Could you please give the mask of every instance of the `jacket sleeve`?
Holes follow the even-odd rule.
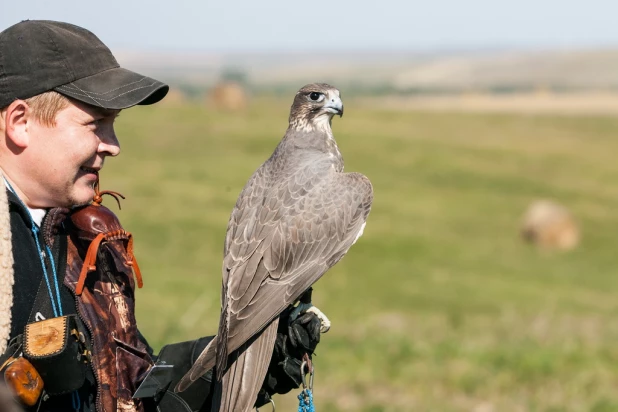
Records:
[[[154,353],[154,349],[150,346],[147,340],[144,336],[139,329],[137,331],[138,335],[138,339],[144,344],[146,348],[146,352],[149,354],[152,359],[156,361],[156,357]]]

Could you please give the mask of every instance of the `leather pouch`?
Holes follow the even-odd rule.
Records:
[[[85,383],[87,355],[85,348],[84,334],[79,331],[76,314],[48,319],[38,322],[28,324],[25,330],[23,355],[36,369],[45,383],[45,391],[52,396],[71,392],[78,389]]]

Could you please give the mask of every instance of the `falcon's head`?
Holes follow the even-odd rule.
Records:
[[[315,130],[330,131],[330,123],[333,116],[337,114],[342,116],[344,109],[339,90],[325,83],[313,83],[305,86],[298,91],[291,108],[289,121],[290,127],[307,132]]]

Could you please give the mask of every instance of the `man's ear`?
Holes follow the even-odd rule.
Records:
[[[7,145],[13,145],[19,149],[23,149],[27,147],[29,143],[28,122],[31,112],[29,105],[24,100],[16,100],[9,105],[5,112],[5,133],[8,139]]]

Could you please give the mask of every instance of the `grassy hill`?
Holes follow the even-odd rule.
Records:
[[[609,117],[578,117],[378,110],[349,104],[344,119],[334,119],[334,130],[349,171],[362,171],[374,182],[375,202],[364,236],[332,271],[315,285],[314,301],[333,321],[333,329],[323,337],[316,356],[315,398],[318,411],[618,411],[618,316],[616,253],[618,218],[618,119]],[[108,161],[102,176],[102,188],[119,191],[127,196],[119,213],[126,229],[134,233],[137,258],[144,274],[145,287],[137,292],[139,326],[155,347],[216,332],[218,319],[223,240],[229,213],[246,179],[268,157],[285,131],[290,99],[254,101],[247,113],[218,113],[196,105],[141,107],[123,113],[117,123],[123,154]],[[518,238],[519,219],[530,201],[547,196],[569,205],[583,228],[583,245],[571,253],[541,253]],[[295,410],[295,393],[277,397],[278,410]]]
[[[168,80],[172,84],[205,88],[213,84],[229,70],[244,73],[249,85],[258,90],[285,88],[294,91],[304,84],[318,80],[334,83],[358,93],[428,92],[481,91],[507,92],[518,90],[550,89],[564,91],[618,89],[618,48],[597,49],[497,50],[416,52],[408,51],[381,51],[326,53],[248,53],[244,54],[170,53],[119,52],[119,59],[122,64]]]

